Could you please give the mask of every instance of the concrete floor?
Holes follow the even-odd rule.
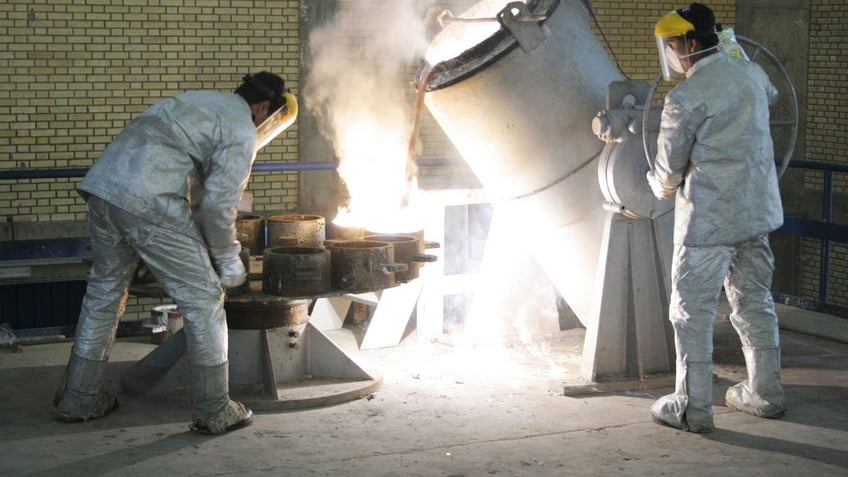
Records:
[[[357,350],[357,329],[330,331],[328,336],[360,364],[383,377],[383,386],[368,397],[329,407],[257,414],[254,426],[221,436],[201,436],[188,431],[189,401],[120,396],[120,409],[105,418],[80,424],[66,424],[52,420],[52,396],[72,344],[68,342],[24,346],[20,353],[0,347],[0,475],[125,476],[275,475],[428,476],[521,475],[740,475],[751,476],[848,475],[848,344],[783,330],[783,377],[789,409],[783,420],[765,420],[724,408],[724,390],[745,375],[737,340],[727,319],[720,317],[716,324],[714,404],[716,431],[706,435],[689,434],[652,423],[647,412],[652,402],[670,388],[600,394],[577,398],[563,396],[563,385],[576,383],[584,330],[567,330],[531,346],[513,345],[494,350],[479,348],[470,350],[443,343],[420,343],[412,333],[397,347],[366,351]],[[108,386],[117,389],[121,373],[156,347],[147,338],[119,339],[110,362]],[[780,307],[780,314],[804,314],[796,308]]]

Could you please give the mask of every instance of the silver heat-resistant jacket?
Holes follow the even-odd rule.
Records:
[[[256,130],[248,103],[238,94],[207,91],[190,91],[164,100],[154,105],[130,122],[106,149],[78,187],[82,195],[93,194],[120,208],[139,216],[154,224],[204,240],[213,258],[231,257],[239,254],[240,246],[236,238],[235,223],[238,203],[246,186],[256,152]]]
[[[728,58],[722,54],[713,54],[697,62],[687,73],[688,79],[677,86],[666,96],[662,116],[654,174],[654,193],[662,199],[676,192],[674,244],[688,246],[710,246],[735,244],[773,231],[782,225],[783,215],[769,127],[769,105],[777,99],[777,92],[764,71],[755,63]]]

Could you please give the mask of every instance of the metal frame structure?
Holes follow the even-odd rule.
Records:
[[[848,224],[838,224],[833,222],[833,173],[848,173],[848,165],[822,162],[800,161],[791,161],[788,167],[809,170],[822,171],[824,175],[823,182],[822,215],[820,220],[813,220],[785,215],[783,226],[775,232],[799,236],[803,238],[814,238],[822,241],[821,258],[821,265],[819,275],[819,303],[828,305],[831,242],[848,243]]]

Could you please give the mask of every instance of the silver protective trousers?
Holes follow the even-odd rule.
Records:
[[[675,246],[672,267],[672,290],[670,308],[670,320],[675,331],[678,377],[675,402],[683,403],[677,411],[679,420],[689,419],[691,427],[711,428],[711,370],[713,347],[713,324],[716,316],[718,302],[723,284],[731,309],[730,320],[739,337],[744,350],[779,350],[779,335],[778,322],[770,290],[774,263],[766,235],[731,246],[693,247]],[[771,387],[780,388],[779,363],[774,373],[766,375],[777,381]],[[685,373],[687,369],[702,369],[697,373]],[[686,385],[681,385],[681,368]],[[749,362],[749,373],[756,372]],[[762,380],[766,376],[762,376],[754,380]],[[669,422],[667,416],[661,420]]]
[[[672,290],[670,308],[670,319],[675,330],[678,359],[697,362],[712,362],[713,323],[716,316],[718,302],[723,284],[731,310],[730,319],[744,348],[762,349],[779,347],[779,335],[778,322],[770,289],[774,267],[774,260],[766,235],[731,246],[693,247],[675,246],[672,267]]]
[[[124,313],[130,285],[140,260],[144,262],[183,315],[188,357],[194,366],[215,366],[227,362],[228,342],[223,289],[211,263],[205,244],[197,238],[198,234],[191,230],[180,232],[156,226],[145,220],[91,195],[88,201],[89,225],[92,242],[93,261],[77,327],[73,353],[80,357],[98,361],[108,359],[114,340],[120,318]]]

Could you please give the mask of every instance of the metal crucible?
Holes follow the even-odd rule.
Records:
[[[290,247],[275,247],[266,249],[263,255],[263,292],[267,294],[290,297],[297,297],[319,295],[330,291],[331,275],[331,255],[329,250],[315,247]]]
[[[267,242],[269,247],[288,246],[322,247],[326,238],[325,225],[325,218],[319,215],[297,214],[270,215],[267,222],[268,236]]]
[[[421,238],[411,235],[382,234],[364,235],[361,240],[370,241],[379,241],[390,242],[394,248],[394,258],[396,262],[407,264],[407,271],[400,271],[395,273],[395,280],[398,282],[405,282],[418,278],[420,269],[423,263],[435,261],[437,257],[433,255],[428,255],[424,254],[425,247],[424,242]]]
[[[328,247],[331,252],[331,285],[333,289],[354,292],[374,291],[395,286],[395,273],[408,271],[407,264],[395,263],[393,244],[383,241],[373,241],[357,240],[351,241],[332,242]]]
[[[251,255],[262,255],[266,244],[265,221],[264,216],[252,214],[238,214],[235,225],[236,227],[237,237],[241,244],[243,249],[248,249]]]

